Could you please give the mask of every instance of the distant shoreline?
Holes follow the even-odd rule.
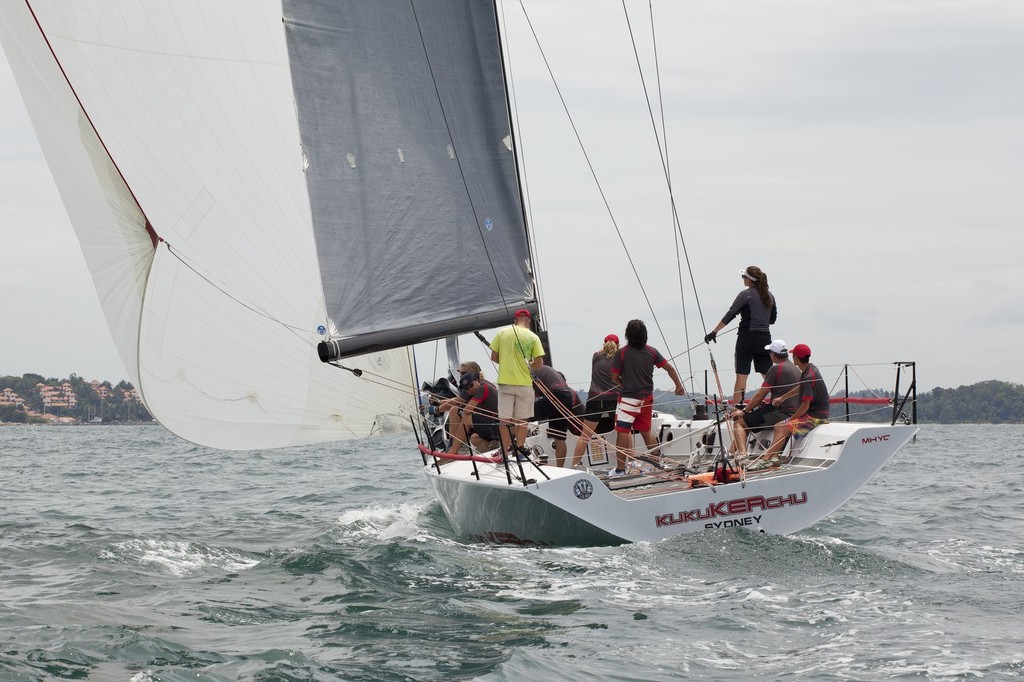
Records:
[[[159,422],[155,421],[112,421],[96,423],[92,422],[70,422],[66,423],[46,422],[0,422],[0,427],[8,426],[25,427],[57,427],[61,428],[70,427],[81,427],[85,426],[92,427],[115,426],[160,426]]]

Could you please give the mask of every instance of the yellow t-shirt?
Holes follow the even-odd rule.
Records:
[[[497,384],[518,385],[532,386],[532,379],[528,365],[533,359],[544,355],[544,351],[539,337],[528,328],[511,325],[496,333],[490,345],[490,349],[498,354],[499,367],[497,379]]]

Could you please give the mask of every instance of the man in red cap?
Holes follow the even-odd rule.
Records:
[[[515,430],[515,439],[518,446],[524,446],[527,430],[527,421],[534,415],[534,400],[533,381],[530,370],[540,366],[545,353],[540,338],[530,330],[531,314],[526,308],[515,311],[513,324],[498,331],[490,343],[491,360],[498,364],[498,417],[501,425],[499,429],[503,452],[511,453],[511,449],[508,429],[511,424]]]
[[[794,363],[801,371],[800,383],[779,398],[783,400],[798,394],[801,400],[795,412],[788,418],[775,425],[773,442],[760,459],[769,465],[778,463],[778,456],[790,435],[804,435],[821,423],[827,423],[829,416],[830,402],[827,388],[820,372],[817,367],[810,363],[811,349],[805,344],[799,344],[790,350]]]

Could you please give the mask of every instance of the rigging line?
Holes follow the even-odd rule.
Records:
[[[857,370],[856,367],[851,365],[850,367],[854,373],[864,386],[867,391],[871,392],[874,396],[879,397],[891,397],[889,396],[883,396],[878,393],[876,389],[873,389],[868,386],[866,382],[861,376]]]
[[[495,266],[483,234],[483,229],[468,183],[459,152],[455,142],[450,123],[447,116],[429,55],[416,9],[414,0],[408,0],[415,21],[426,64],[437,99],[438,107],[445,124],[449,142],[451,143],[458,169],[474,218],[475,225],[497,288],[498,294],[501,299],[503,308],[509,312],[509,303],[505,298]]]
[[[836,388],[839,382],[842,378],[842,376],[841,375],[836,377],[835,381],[832,386],[828,391],[829,398],[831,396],[833,392]]]
[[[409,392],[410,387],[405,383],[382,374],[376,373],[370,370],[348,367],[337,361],[329,361],[328,365],[350,372],[357,378],[364,379],[369,383],[377,385],[390,390],[395,390],[405,393]],[[371,377],[376,380],[368,379],[365,377]],[[416,397],[415,391],[412,395]]]
[[[627,23],[639,72],[647,103],[650,117],[655,136],[658,141],[658,147],[670,200],[670,205],[673,218],[673,223],[680,243],[682,247],[690,278],[703,331],[707,332],[699,297],[686,243],[683,237],[668,166],[667,149],[663,151],[660,139],[658,135],[652,107],[643,74],[636,45],[624,0],[622,0],[622,4]],[[653,10],[652,12],[652,34],[653,32]]]
[[[306,329],[287,323],[260,309],[254,305],[246,302],[231,294],[223,287],[199,270],[198,266],[193,266],[188,259],[168,242],[161,239],[169,251],[180,263],[230,300],[258,315],[278,324],[293,333],[301,339],[305,340]]]
[[[874,363],[858,363],[855,365],[844,363],[852,367],[890,367],[894,364],[898,364],[900,363],[884,362],[878,362]],[[816,364],[819,368],[824,367],[836,368],[845,366],[842,364]]]
[[[665,118],[664,98],[660,70],[660,62],[653,9],[653,0],[648,1],[652,43],[661,127],[664,144],[664,153],[666,172],[670,192],[672,191],[671,170],[669,148],[667,137],[667,126]],[[681,308],[683,319],[684,342],[690,347],[689,325],[685,291],[683,279],[682,263],[680,258],[679,243],[675,233],[677,231],[681,233],[681,228],[674,216],[673,225],[673,240],[677,264],[677,274],[679,287]],[[690,377],[694,375],[692,357],[687,352],[687,360]]]
[[[533,383],[560,415],[569,423],[582,430],[582,420],[559,400],[552,390],[535,378]],[[558,418],[552,418],[551,421]]]
[[[646,303],[660,334],[664,337],[650,299],[644,287],[637,268],[625,243],[623,236],[611,209],[606,195],[597,175],[575,123],[570,113],[565,99],[555,78],[551,67],[532,22],[523,5],[523,0],[519,0],[522,9],[541,56],[574,134],[616,233]]]
[[[683,351],[674,356],[668,359],[671,360],[682,355],[691,353],[695,350],[700,348],[702,346],[706,344],[702,341],[697,344],[689,347]],[[724,329],[719,332],[717,336],[721,336],[729,334],[738,331],[734,328],[732,329]]]
[[[230,293],[190,263],[188,259],[163,238],[159,240],[166,245],[168,250],[179,262],[230,300],[258,315],[280,325],[304,342],[308,342],[306,337],[307,329],[289,324],[258,308],[251,304],[245,302]],[[403,383],[386,376],[367,370],[348,368],[332,362],[328,364],[350,371],[358,377],[365,373],[384,381],[371,382],[393,390],[407,391],[408,387]],[[390,387],[382,382],[391,382]]]
[[[667,162],[661,140],[654,117],[651,102],[639,56],[635,38],[625,1],[621,0],[624,13],[626,24],[636,63],[637,71],[644,94],[655,140],[664,173],[667,175]],[[667,338],[661,328],[660,323],[655,316],[655,323],[670,356],[672,355],[671,348]],[[673,226],[673,241],[676,245],[678,262],[678,242],[675,236],[675,220]],[[669,190],[671,186],[669,182]]]
[[[490,350],[490,344],[484,336],[478,332],[473,333],[477,339],[481,342],[485,349]],[[488,355],[486,360],[490,361],[492,370],[494,370],[496,376],[497,374],[498,366]]]
[[[440,341],[438,338],[435,342],[434,356],[432,376],[437,376],[437,368],[439,349],[439,345]]]
[[[654,53],[654,78],[657,85],[657,105],[659,118],[662,122],[662,138],[665,142],[665,165],[666,177],[669,183],[669,192],[671,196],[673,190],[672,177],[672,164],[669,158],[669,127],[665,120],[665,92],[662,87],[662,64],[657,47],[657,33],[654,27],[654,0],[648,0],[647,5],[648,14],[650,18],[650,40]],[[673,230],[672,243],[676,250],[676,271],[679,281],[679,305],[683,313],[683,339],[688,347],[690,343],[690,333],[689,316],[686,309],[686,289],[683,285],[683,265],[679,255],[679,241],[676,237],[676,232],[682,233],[682,227],[679,223],[678,217],[673,211]],[[693,377],[693,357],[687,352],[686,357],[686,364],[690,372],[690,377]]]
[[[410,373],[413,377],[413,385],[404,387],[410,390],[413,402],[416,406],[416,411],[419,412],[424,409],[424,400],[418,365],[415,361],[414,355],[415,351],[407,348],[407,359],[409,359],[409,367]]]
[[[489,419],[495,419],[495,426],[500,419],[498,413],[491,410],[487,410],[479,406],[474,409],[473,414],[478,414]],[[561,417],[555,417],[553,418],[544,420],[538,419],[531,419],[529,423],[543,424]],[[467,403],[463,404],[463,410],[467,404],[468,406],[468,400]]]
[[[682,271],[678,256],[678,248],[681,243],[685,258],[703,331],[707,331],[704,319],[686,243],[683,237],[672,185],[668,159],[667,138],[664,147],[662,145],[652,107],[627,8],[623,0],[622,5],[636,61],[638,72],[643,89],[653,132],[661,160],[670,202],[674,231],[673,240],[677,255],[677,266],[680,282],[680,296],[684,313],[684,330],[686,334],[686,342],[689,346],[689,337],[685,311],[685,296],[683,296]],[[720,393],[724,393],[721,385],[716,362],[709,346],[708,350],[711,368]],[[658,70],[659,101],[661,105],[663,130],[667,137],[667,131],[664,120],[663,101],[660,86],[660,68]],[[693,377],[692,360],[688,353],[689,373]],[[651,9],[652,37],[654,34],[653,7]],[[660,323],[655,319],[660,333]],[[655,46],[655,57],[657,61],[657,52]]]
[[[522,186],[523,202],[525,206],[527,221],[526,228],[528,233],[532,238],[528,238],[531,262],[539,264],[535,232],[533,227],[534,223],[527,168],[525,149],[513,144],[513,153],[518,154],[522,167],[522,173],[520,178]],[[509,86],[510,114],[514,122],[514,129],[521,130],[512,65],[511,42],[499,42],[503,50],[508,56],[508,69],[506,73]],[[535,292],[541,321],[547,320],[546,311],[541,294],[542,287],[539,268],[531,268],[531,274],[535,283]],[[506,18],[504,2],[499,0],[501,8],[502,24],[507,28],[509,24]]]

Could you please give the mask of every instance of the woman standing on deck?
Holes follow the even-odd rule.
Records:
[[[739,314],[740,320],[735,350],[735,368],[736,376],[732,404],[737,405],[743,401],[751,364],[763,376],[772,366],[771,357],[765,349],[771,342],[770,324],[774,324],[777,318],[777,308],[774,295],[769,291],[767,276],[758,266],[750,266],[739,272],[744,286],[723,318],[705,338],[705,343],[716,342],[717,333]]]
[[[588,394],[582,425],[582,432],[578,440],[570,467],[574,468],[579,465],[590,441],[595,435],[595,429],[604,419],[609,423],[608,430],[614,429],[614,418],[619,395],[619,386],[612,380],[611,371],[614,356],[619,348],[619,337],[615,334],[608,334],[604,339],[601,349],[594,353],[592,359],[592,379]]]

